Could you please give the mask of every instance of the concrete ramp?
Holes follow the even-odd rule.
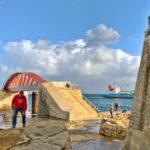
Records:
[[[55,117],[55,113],[57,114],[56,117],[60,118],[61,113],[62,115],[63,120],[66,117],[68,112],[68,119],[71,120],[86,120],[95,119],[99,118],[100,114],[87,102],[83,99],[80,89],[71,87],[59,86],[56,84],[52,82],[47,82],[42,84],[42,87],[47,96],[47,102],[50,115],[51,117],[51,115]],[[53,110],[53,111],[51,110],[52,108]],[[63,116],[64,113],[65,116]],[[53,104],[53,108],[52,106]]]

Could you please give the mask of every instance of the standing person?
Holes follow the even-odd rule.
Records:
[[[114,111],[118,111],[119,107],[120,106],[116,103],[114,103]]]
[[[26,116],[27,102],[26,96],[25,96],[23,91],[20,91],[19,94],[15,95],[12,100],[12,108],[13,112],[12,121],[12,128],[15,128],[16,127],[17,119],[17,115],[19,111],[20,111],[20,112],[22,115],[22,123],[24,128],[26,125]]]
[[[113,118],[113,110],[111,106],[109,110],[111,118]]]

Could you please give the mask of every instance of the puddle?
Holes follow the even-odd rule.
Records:
[[[88,133],[98,134],[99,132],[99,131],[101,120],[95,120],[97,121],[93,121],[89,122],[87,130],[87,134]]]
[[[73,129],[69,129],[69,132],[73,134],[98,134],[99,132],[99,131],[101,120],[92,120],[90,121],[81,121],[77,122],[77,127],[76,125]]]
[[[11,114],[9,112],[9,121],[4,121],[3,117],[4,116],[0,114],[0,129],[10,129],[12,126],[11,118]],[[32,122],[32,118],[38,116],[34,114],[33,115],[31,114],[27,114],[27,119],[26,117],[27,121],[27,125],[30,125]],[[17,121],[17,126],[15,127],[22,127],[22,118],[20,114],[18,114]]]

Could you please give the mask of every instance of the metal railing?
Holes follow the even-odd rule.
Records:
[[[100,110],[94,105],[92,104],[94,103],[92,103],[82,94],[83,99],[94,109],[97,113],[100,113]]]

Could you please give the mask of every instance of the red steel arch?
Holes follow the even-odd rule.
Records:
[[[26,90],[33,89],[38,85],[44,82],[45,82],[47,81],[38,75],[32,72],[17,72],[13,74],[6,80],[6,81],[3,87],[3,90],[8,91],[17,91],[21,90],[26,89]]]

